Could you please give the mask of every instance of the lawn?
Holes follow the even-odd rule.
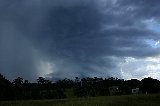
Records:
[[[149,94],[147,95],[135,95],[117,96],[113,96],[97,97],[79,98],[66,99],[56,100],[36,100],[18,101],[2,101],[0,102],[0,106],[160,106],[160,94],[155,94],[149,95]]]

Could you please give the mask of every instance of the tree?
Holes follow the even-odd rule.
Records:
[[[17,78],[13,80],[12,84],[13,84],[14,91],[15,99],[24,99],[25,98],[24,93],[23,82],[24,84],[23,79],[24,78],[18,77]]]
[[[14,79],[12,83],[15,85],[22,85],[23,83],[23,78],[19,77],[15,79]]]
[[[156,79],[154,79],[150,77],[142,79],[141,83],[142,81],[142,84],[141,88],[143,93],[147,93],[145,92],[150,93],[155,93],[160,92],[160,81],[159,81]]]
[[[14,98],[12,87],[10,81],[5,78],[4,76],[0,74],[0,100],[9,100]]]

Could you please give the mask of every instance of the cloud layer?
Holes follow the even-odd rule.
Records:
[[[83,0],[79,1],[71,0],[50,0],[46,1],[40,0],[29,0],[31,1],[20,0],[12,1],[0,1],[0,15],[1,13],[0,22],[1,22],[0,29],[0,72],[11,79],[20,76],[33,81],[39,76],[44,76],[53,79],[66,78],[83,77],[87,76],[92,77],[96,76],[101,77],[107,77],[112,76],[122,78],[140,78],[147,76],[156,77],[148,74],[150,72],[145,69],[154,63],[152,61],[148,62],[145,58],[151,58],[158,59],[160,52],[158,43],[160,39],[158,30],[159,24],[159,19],[160,15],[158,11],[159,9],[159,1],[157,0],[150,1],[150,0],[111,0]],[[150,70],[158,73],[158,70],[155,70],[159,63]],[[144,64],[148,65],[145,67],[140,67]],[[126,59],[128,59],[129,63],[126,64]],[[130,62],[134,58],[135,62]]]

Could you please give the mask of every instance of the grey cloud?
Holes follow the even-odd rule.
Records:
[[[16,77],[19,76],[21,77],[22,76],[26,79],[34,79],[35,75],[36,77],[37,75],[36,69],[37,70],[35,66],[37,61],[34,55],[34,50],[30,44],[24,36],[21,35],[23,34],[18,31],[18,32],[15,31],[17,30],[12,27],[14,26],[5,26],[7,27],[3,29],[3,32],[1,29],[0,38],[0,63],[1,63],[0,67],[1,73],[11,80]]]
[[[125,8],[132,7],[134,8],[134,11],[132,11],[132,14],[134,14],[134,18],[137,18],[135,19],[139,18],[144,19],[153,18],[158,19],[160,16],[159,11],[158,11],[160,7],[159,6],[160,1],[156,0],[151,0],[153,1],[149,0],[141,0],[140,1],[138,0],[133,1],[131,0],[124,1],[126,0],[122,0],[118,1],[118,4],[123,7]]]
[[[147,0],[138,1],[124,0],[119,0],[114,4],[111,2],[104,2],[104,0],[97,1],[93,0],[85,0],[79,1],[69,0],[41,1],[43,0],[20,1],[18,0],[14,2],[7,2],[7,1],[0,3],[5,5],[0,5],[0,12],[2,15],[0,19],[1,24],[0,29],[2,34],[0,36],[1,40],[0,47],[1,52],[0,54],[1,62],[0,69],[4,70],[3,73],[12,74],[8,77],[22,76],[33,80],[33,77],[39,75],[39,66],[40,61],[46,61],[54,64],[53,71],[46,75],[55,78],[82,76],[104,75],[109,76],[113,75],[112,73],[116,72],[117,76],[121,76],[117,68],[118,62],[112,62],[116,60],[108,57],[120,58],[129,56],[130,57],[143,58],[149,56],[154,56],[159,55],[159,50],[152,48],[143,41],[146,39],[160,39],[158,34],[146,28],[146,24],[142,22],[145,19],[155,18],[159,17],[157,4],[158,0],[154,2],[149,4]],[[7,30],[10,26],[12,30]],[[11,72],[11,70],[16,70],[15,72]],[[150,7],[155,6],[155,9]]]

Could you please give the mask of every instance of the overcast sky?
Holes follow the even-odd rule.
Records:
[[[160,0],[0,0],[0,73],[2,74],[11,80],[19,76],[30,81],[36,81],[37,77],[42,76],[53,80],[58,79],[80,77],[101,77],[105,78],[110,77],[116,77],[126,79],[136,78],[141,79],[145,77],[150,77],[160,79],[160,11]]]

